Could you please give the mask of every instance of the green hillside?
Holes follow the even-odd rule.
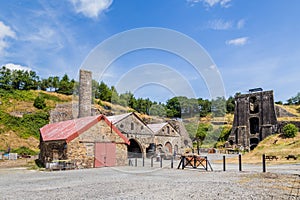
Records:
[[[49,110],[55,107],[57,103],[67,102],[72,100],[72,97],[70,96],[47,92],[34,90],[24,91],[26,90],[11,90],[9,91],[0,89],[0,149],[5,151],[9,148],[13,150],[24,146],[33,150],[37,151],[39,142],[39,128],[50,122],[49,121]],[[39,109],[33,106],[35,100],[38,96],[45,101],[46,105],[43,109]]]

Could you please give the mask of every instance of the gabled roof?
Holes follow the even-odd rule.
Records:
[[[113,124],[114,124],[114,125],[128,117],[132,115],[133,116],[143,124],[149,131],[153,133],[153,132],[148,126],[135,112],[130,112],[132,113],[128,113],[117,115],[107,117],[108,120]]]
[[[124,119],[132,114],[133,113],[127,113],[123,114],[111,116],[108,116],[107,119],[114,124],[115,124]]]
[[[168,124],[167,121],[166,123],[152,124],[148,124],[148,127],[155,133],[156,133],[161,130],[164,126]]]
[[[123,139],[125,143],[129,144],[129,140],[113,125],[110,122],[104,115],[99,115],[95,116],[92,116],[74,119],[45,125],[45,126],[40,129],[41,136],[43,140],[44,141],[65,140],[67,141],[65,142],[69,142],[71,141],[90,128],[98,122],[102,120],[105,120],[106,124],[112,127],[113,130]]]

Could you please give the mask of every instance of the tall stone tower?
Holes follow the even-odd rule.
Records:
[[[255,148],[258,144],[261,141],[268,136],[276,132],[277,126],[277,120],[275,111],[274,106],[274,102],[273,91],[264,91],[260,88],[249,90],[249,94],[242,94],[236,97],[235,102],[234,120],[232,130],[228,140],[229,144],[238,147],[243,147],[251,150]]]
[[[79,88],[79,112],[78,116],[79,118],[82,117],[91,116],[91,110],[92,92],[92,72],[90,71],[80,69]]]

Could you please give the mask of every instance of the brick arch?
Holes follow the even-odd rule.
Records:
[[[172,144],[170,142],[166,142],[164,148],[166,153],[172,153]]]
[[[139,141],[135,139],[132,138],[128,141],[130,141],[130,146],[129,144],[127,148],[128,152],[128,157],[136,157],[141,158],[143,155],[143,149]]]

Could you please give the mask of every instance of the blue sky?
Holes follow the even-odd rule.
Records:
[[[79,69],[92,50],[104,41],[114,35],[131,29],[147,27],[159,27],[174,30],[191,38],[203,47],[217,67],[223,80],[225,92],[227,97],[238,92],[246,93],[250,88],[261,87],[265,90],[274,90],[275,100],[285,101],[299,92],[300,34],[300,1],[296,0],[162,0],[65,0],[58,1],[52,0],[12,0],[10,1],[0,1],[0,65],[5,65],[16,68],[25,67],[36,71],[41,77],[56,76],[61,76],[66,73],[73,78],[77,79]],[[161,78],[162,82],[174,76],[151,70],[150,62],[166,66],[164,73],[170,69],[179,74],[192,89],[196,97],[210,98],[210,92],[204,79],[183,59],[171,53],[153,49],[145,49],[138,51],[134,51],[122,56],[112,64],[101,79],[111,85],[120,84],[120,78],[129,71],[133,73],[138,66],[143,66],[146,72]],[[164,101],[174,95],[186,94],[184,87],[176,92],[165,83],[151,82],[151,75],[148,83],[133,91],[137,97],[146,97],[158,101]],[[183,85],[178,80],[172,87],[177,88]],[[95,68],[102,63],[100,59],[95,64]],[[137,74],[136,79],[144,77]]]

